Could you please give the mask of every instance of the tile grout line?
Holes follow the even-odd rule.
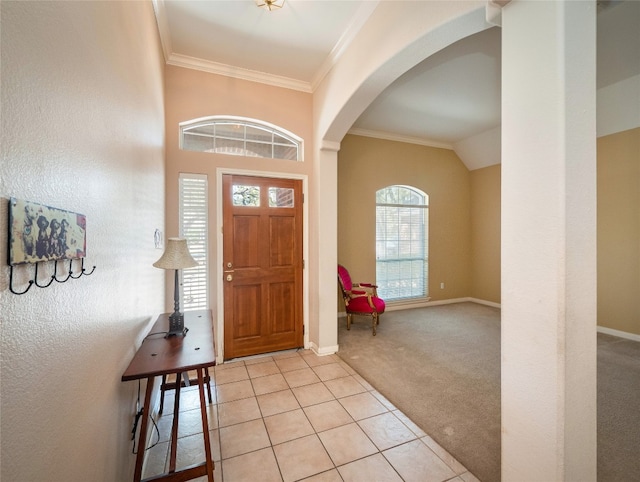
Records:
[[[230,363],[224,368],[215,367],[213,381],[216,394],[215,402],[207,405],[217,407],[212,415],[216,418],[213,430],[217,431],[217,440],[220,451],[220,475],[223,481],[225,476],[222,471],[223,461],[228,460],[265,449],[265,447],[229,457],[225,459],[222,455],[222,429],[255,420],[261,420],[268,439],[270,448],[278,468],[281,477],[284,481],[284,476],[275,451],[275,447],[312,435],[318,439],[334,467],[305,477],[312,477],[335,469],[341,478],[338,468],[380,453],[402,480],[402,478],[395,466],[387,459],[383,452],[414,441],[419,441],[440,460],[456,474],[453,478],[446,480],[453,480],[469,471],[465,470],[459,474],[436,452],[423,440],[427,435],[410,419],[343,361],[334,359],[326,363],[310,364],[302,353],[297,352],[276,358],[266,356],[263,361],[246,364],[244,360]],[[320,435],[330,430],[346,426],[353,423],[364,434],[366,438],[375,448],[377,452],[337,465],[334,461]],[[413,438],[381,450],[372,438],[361,426],[361,422],[384,414],[391,414],[395,420],[411,434]],[[301,411],[314,433],[287,440],[277,444],[273,443],[272,435],[267,428],[266,419],[283,414],[297,411]],[[342,424],[319,432],[313,424],[305,409],[333,401],[337,401],[352,421],[346,424]],[[255,399],[261,417],[236,423],[221,427],[219,405],[248,399]],[[342,400],[365,393],[370,395],[384,408],[384,412],[374,414],[356,420],[344,404]],[[260,396],[273,394],[280,392],[290,392],[298,407],[269,415],[265,415],[264,408],[259,401]],[[299,397],[293,389],[319,384],[330,393],[333,399],[303,406]],[[246,396],[220,403],[218,387],[248,380],[253,395]],[[288,388],[257,394],[254,380],[273,375],[280,375],[284,380]],[[338,397],[326,383],[334,380],[345,379],[351,377],[364,391]],[[309,369],[319,381],[292,386],[285,376],[285,373]],[[228,370],[243,367],[247,378],[233,379],[218,384],[218,372],[223,373]],[[277,373],[269,373],[255,376],[251,376],[248,366],[253,366],[272,361],[277,369]],[[322,371],[320,367],[335,364],[348,374],[324,379],[320,378]],[[282,371],[284,367],[296,365],[297,362],[285,363],[291,359],[299,359],[306,367]],[[407,425],[398,414],[393,412],[398,412],[420,430],[423,435],[418,434],[412,427]],[[196,435],[202,431],[191,434],[186,434],[179,438]],[[180,412],[187,412],[196,409],[191,408]],[[164,456],[166,468],[167,452]],[[276,362],[282,360],[282,367]],[[361,382],[358,377],[366,383]]]

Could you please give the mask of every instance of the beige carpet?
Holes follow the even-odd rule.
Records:
[[[597,408],[598,412],[598,482],[640,482],[640,342],[602,334],[598,334],[598,382],[597,386],[598,398]]]
[[[370,320],[357,316],[350,331],[346,331],[346,318],[339,318],[339,356],[464,465],[483,482],[500,481],[500,310],[475,303],[460,303],[384,313],[376,338],[371,336]],[[598,341],[598,482],[640,482],[640,343],[599,334]]]

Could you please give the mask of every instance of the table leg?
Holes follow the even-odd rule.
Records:
[[[160,405],[158,414],[161,416],[163,411],[164,403],[164,387],[166,383],[167,377],[167,375],[162,375],[162,379],[160,389]]]
[[[176,373],[176,384],[174,404],[174,412],[171,436],[170,456],[169,473],[175,472],[176,466],[177,443],[178,435],[179,411],[180,407],[179,406],[181,386],[181,379],[182,373]]]
[[[139,436],[134,477],[134,482],[140,482],[142,477],[142,468],[146,449],[148,420],[150,415],[150,403],[155,377],[148,377],[147,382],[144,404],[142,410],[142,419]]]
[[[207,381],[207,388],[208,398],[210,405],[212,402],[212,395],[211,388],[210,384],[211,380],[208,369],[208,367],[206,367],[204,368],[205,372],[205,377]]]
[[[214,463],[212,458],[210,441],[210,437],[208,425],[207,408],[205,400],[203,369],[198,367],[197,371],[199,390],[201,414],[203,431],[205,454],[205,460],[207,472],[207,479],[209,482],[213,482],[213,477]]]

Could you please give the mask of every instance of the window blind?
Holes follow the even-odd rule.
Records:
[[[181,270],[181,290],[182,310],[188,310],[209,309],[208,297],[208,198],[207,175],[202,175],[181,173],[179,179],[179,228],[180,236],[186,238],[191,255],[199,263],[197,267]]]

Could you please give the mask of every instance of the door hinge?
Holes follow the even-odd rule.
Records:
[[[302,261],[302,268],[305,269],[306,267],[306,263],[304,259]]]

